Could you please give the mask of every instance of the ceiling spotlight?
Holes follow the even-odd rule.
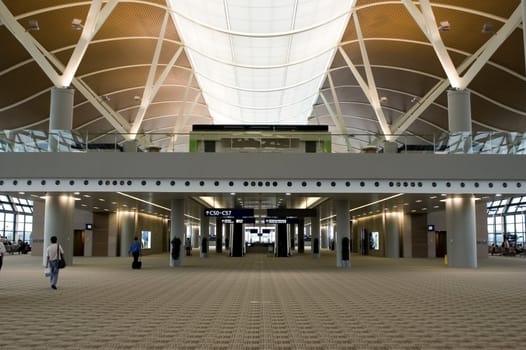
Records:
[[[110,101],[110,97],[107,95],[102,95],[101,97],[103,101],[108,102]]]
[[[438,30],[441,31],[449,31],[450,29],[450,23],[447,21],[441,21],[439,27],[438,25]]]
[[[136,95],[132,98],[136,101],[142,100],[141,99],[141,97],[139,95]]]
[[[384,96],[383,95],[380,99],[381,104],[382,103],[386,103],[388,102],[388,98]]]
[[[72,28],[72,29],[77,30],[82,30],[84,26],[83,27],[82,20],[80,19],[74,18],[76,19],[73,19],[71,24]]]
[[[494,33],[494,28],[492,23],[484,23],[482,29],[482,33]]]
[[[31,19],[29,20],[28,21],[28,26],[26,30],[27,32],[32,31],[37,31],[41,28],[39,28],[39,24],[37,20]]]

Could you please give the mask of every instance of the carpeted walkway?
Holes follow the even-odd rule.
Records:
[[[454,269],[445,267],[440,259],[392,259],[352,256],[352,268],[345,270],[336,268],[334,255],[324,251],[320,259],[313,259],[310,255],[276,258],[261,254],[248,255],[242,258],[231,258],[213,253],[207,258],[201,258],[195,253],[186,259],[184,268],[168,267],[168,255],[144,256],[142,270],[130,270],[131,258],[75,258],[75,264],[61,271],[57,291],[51,289],[41,267],[41,258],[23,255],[7,256],[0,274],[0,349],[9,349],[255,349],[442,349],[526,349],[526,321],[525,314],[526,284],[526,258],[492,257],[479,262],[479,269]]]

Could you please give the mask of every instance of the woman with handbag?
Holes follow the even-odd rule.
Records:
[[[59,262],[62,258],[64,252],[61,246],[57,242],[57,237],[53,235],[50,239],[51,243],[47,248],[47,259],[46,268],[50,268],[50,283],[52,289],[57,289],[58,278],[59,268]]]

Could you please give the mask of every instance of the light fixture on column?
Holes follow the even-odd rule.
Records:
[[[449,31],[450,29],[450,23],[447,21],[441,21],[439,27],[438,25],[438,30],[443,32],[444,31]]]
[[[26,29],[27,32],[33,31],[37,31],[41,28],[39,28],[39,24],[37,20],[31,19],[29,20],[28,21],[28,27]]]
[[[84,26],[83,27],[82,20],[80,19],[74,18],[71,23],[72,29],[77,30],[82,30]]]
[[[482,33],[490,33],[490,34],[494,33],[494,27],[492,23],[484,23],[482,29]]]

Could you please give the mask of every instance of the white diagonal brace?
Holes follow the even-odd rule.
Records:
[[[459,88],[464,90],[468,86],[496,51],[509,36],[511,35],[521,22],[523,5],[519,4],[517,8],[506,22],[488,41],[485,50],[481,53],[473,64],[461,79]],[[526,29],[523,24],[523,31],[526,31]]]
[[[340,120],[338,118],[330,106],[330,105],[326,99],[322,92],[320,92],[319,95],[323,102],[325,106],[337,128],[341,130],[345,130],[344,125],[341,124],[344,123]],[[348,151],[351,151],[351,147],[348,135],[348,133],[346,132],[342,134],[343,139],[344,138],[347,148]]]
[[[499,30],[496,34],[483,45],[471,56],[464,60],[458,68],[458,72],[461,74],[469,68],[469,69],[462,79],[466,79],[466,87],[480,70],[479,66],[482,62],[486,63],[495,51],[497,47],[501,45],[519,23],[521,18],[517,18],[517,14],[521,12],[518,7],[510,18]],[[437,83],[420,101],[420,102],[412,107],[392,125],[393,134],[402,134],[449,86],[449,81],[445,79]]]
[[[327,77],[332,96],[336,111],[335,116],[335,124],[339,130],[340,134],[345,135],[349,134],[348,133],[347,129],[343,120],[342,112],[341,110],[341,106],[338,98],[333,80],[330,72],[328,72]],[[349,147],[349,142],[347,142],[347,143]],[[348,139],[346,136],[346,140]]]
[[[73,78],[72,84],[102,115],[118,132],[125,134],[129,132],[130,127],[127,121],[122,116],[103,101],[98,96],[92,89],[79,78]],[[46,50],[37,41],[33,40],[35,46],[51,63],[55,65],[60,72],[64,71],[64,66],[56,57]]]
[[[154,81],[164,40],[169,16],[169,12],[166,12],[161,28],[150,68],[141,101],[139,109],[135,117],[131,130],[132,133],[136,133],[139,129],[141,125],[147,110],[155,96],[156,95],[152,95]]]
[[[431,44],[447,76],[452,87],[457,88],[460,86],[460,78],[440,35],[436,22],[429,0],[420,0],[420,5],[422,13],[411,0],[402,0],[405,6]]]
[[[34,44],[35,40],[18,22],[3,2],[4,1],[0,1],[0,20],[6,27],[24,47],[31,56],[44,72],[55,86],[60,87],[60,77],[56,70]]]
[[[353,18],[356,30],[364,67],[366,74],[368,86],[368,90],[364,91],[369,101],[372,106],[378,120],[381,128],[384,135],[390,135],[385,138],[390,139],[391,130],[387,122],[381,106],[374,77],[370,63],[360,24],[358,18],[357,14],[355,11]]]
[[[201,92],[198,92],[192,101],[191,107],[190,108],[188,112],[183,115],[177,115],[182,118],[177,118],[176,120],[176,124],[173,130],[173,135],[169,145],[169,149],[173,149],[177,140],[177,139],[180,134],[182,129],[192,115],[196,105],[197,105],[197,102],[201,96]]]
[[[111,0],[101,11],[102,0],[93,0],[90,6],[79,40],[76,45],[73,52],[63,73],[60,82],[61,86],[66,87],[70,85],[74,77],[91,41],[113,10],[117,4],[119,0]]]

